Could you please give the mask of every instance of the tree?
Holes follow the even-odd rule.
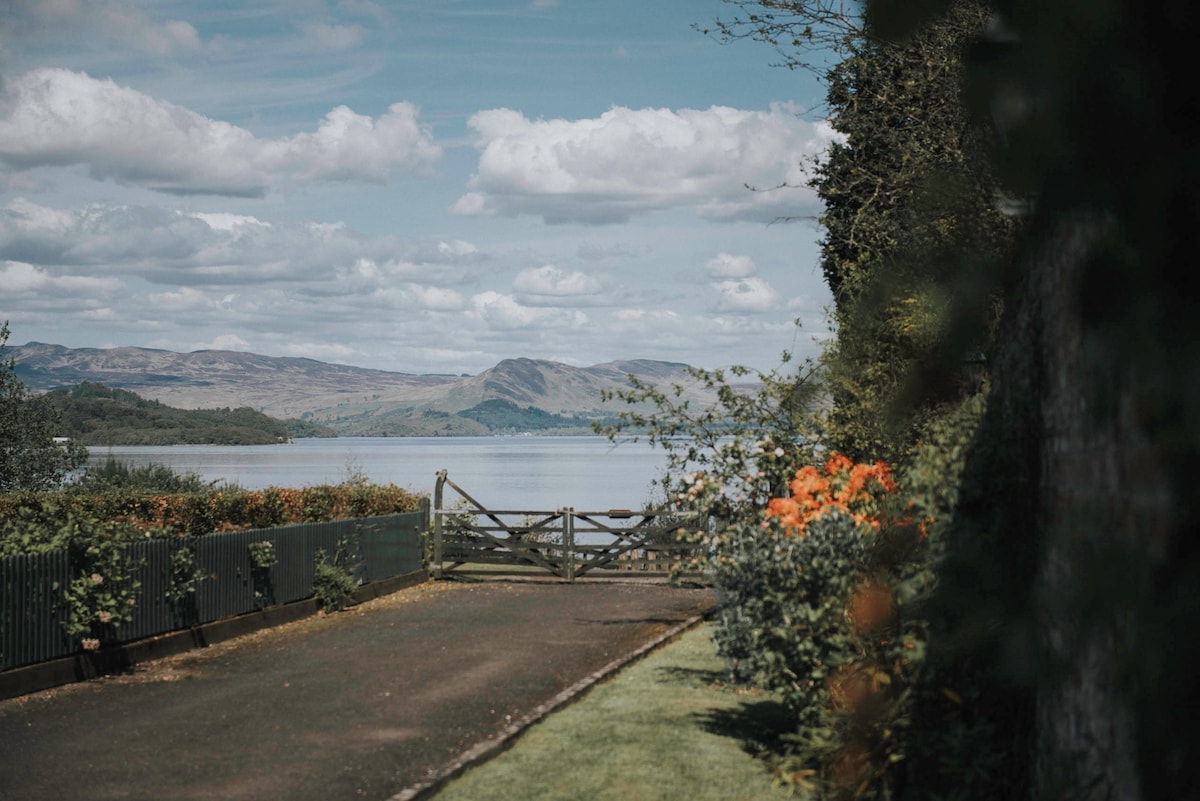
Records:
[[[942,674],[968,682],[986,703],[963,712],[989,724],[979,750],[1020,755],[996,797],[1089,799],[1194,798],[1194,766],[1200,754],[1192,717],[1200,699],[1194,679],[1200,610],[1194,590],[1200,580],[1200,508],[1194,488],[1200,472],[1200,282],[1190,265],[1199,246],[1200,160],[1195,143],[1200,135],[1197,95],[1176,81],[1194,60],[1190,44],[1199,21],[1195,4],[1179,1],[1150,5],[1121,0],[1091,4],[999,0],[989,35],[976,46],[968,72],[976,115],[994,123],[1000,135],[992,160],[1010,195],[1027,198],[1028,215],[1012,257],[1003,264],[1004,315],[997,329],[987,413],[968,465],[954,536],[943,567],[933,625]],[[873,0],[869,6],[879,24],[921,25],[899,0]],[[922,781],[912,798],[944,796],[958,788]],[[925,732],[947,728],[945,715],[929,716]]]
[[[0,327],[0,492],[47,490],[60,486],[72,472],[85,464],[88,456],[86,449],[73,442],[56,442],[55,438],[62,432],[56,408],[45,398],[35,396],[17,377],[13,359],[4,359],[4,348],[8,340],[9,330],[7,322]]]
[[[998,182],[990,163],[991,129],[974,119],[963,101],[967,50],[991,17],[985,0],[931,0],[910,4],[923,9],[939,6],[918,25],[895,33],[865,17],[863,4],[839,0],[724,0],[734,10],[732,16],[701,30],[728,42],[744,39],[766,42],[780,53],[784,67],[811,71],[826,80],[829,121],[843,137],[818,164],[812,186],[823,200],[821,269],[834,298],[833,317],[839,334],[825,356],[826,382],[833,399],[827,422],[826,444],[857,459],[900,461],[926,425],[979,387],[977,364],[985,359],[999,310],[995,265],[1006,260],[1015,226],[999,199]]]
[[[912,417],[932,407],[905,388],[904,372],[953,388],[953,352],[983,345],[988,351],[990,389],[978,435],[946,437],[963,466],[929,612],[931,672],[917,702],[900,798],[1186,798],[1196,795],[1193,770],[1200,753],[1192,719],[1200,697],[1194,677],[1200,612],[1195,589],[1200,581],[1200,501],[1195,493],[1200,467],[1200,282],[1190,265],[1200,245],[1200,102],[1178,79],[1191,65],[1198,10],[1181,0],[1151,6],[1122,0],[1100,3],[995,0],[993,10],[965,0],[868,0],[867,13],[831,82],[831,103],[850,138],[820,179],[845,178],[827,195],[828,273],[838,301],[837,408],[870,423],[886,403]],[[895,61],[892,43],[917,42],[972,6],[981,13],[956,42],[955,94],[931,120],[957,120],[972,137],[954,149],[953,125],[918,126],[921,115],[895,114],[896,102],[923,91],[921,61]],[[761,39],[779,47],[804,45],[803,27],[789,40],[785,12],[820,10],[827,2],[736,1]],[[1024,216],[1007,236],[970,209],[998,213],[1009,197]],[[885,368],[899,356],[905,369],[876,375],[856,367]],[[924,75],[936,79],[939,61],[931,58]]]
[[[834,403],[829,420],[828,445],[858,459],[900,460],[938,408],[956,402],[977,388],[960,368],[967,354],[986,353],[997,312],[998,287],[988,280],[1011,246],[1014,224],[997,204],[997,180],[986,157],[992,134],[972,119],[963,101],[966,51],[989,19],[989,8],[975,0],[957,0],[946,11],[903,38],[862,37],[848,45],[846,57],[827,73],[831,123],[844,136],[820,166],[813,184],[823,201],[822,269],[833,296],[838,336],[826,360]]]
[[[697,29],[726,43],[744,39],[760,41],[776,49],[782,59],[780,66],[823,74],[828,69],[830,59],[840,60],[869,37],[860,5],[853,0],[722,0],[728,5],[737,9],[732,17],[713,20],[711,26],[696,25]]]

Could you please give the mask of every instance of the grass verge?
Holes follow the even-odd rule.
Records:
[[[724,682],[723,664],[714,647],[709,626],[704,624],[592,689],[581,700],[530,728],[507,752],[451,781],[436,796],[436,801],[512,801],[584,799],[591,801],[745,801],[791,797],[786,789],[775,787],[764,762],[753,756],[784,722],[782,706],[770,695],[735,689]]]

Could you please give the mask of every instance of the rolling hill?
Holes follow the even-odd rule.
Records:
[[[476,376],[422,375],[373,370],[298,358],[274,357],[228,351],[205,350],[186,353],[144,348],[78,349],[33,342],[5,348],[5,355],[13,359],[18,377],[36,393],[87,381],[134,392],[145,398],[182,409],[247,407],[278,419],[297,418],[326,425],[344,435],[452,435],[512,431],[587,430],[591,420],[612,416],[625,405],[601,400],[604,392],[627,386],[629,374],[664,388],[677,384],[685,387],[683,398],[706,404],[715,398],[691,379],[684,364],[647,360],[618,361],[582,368],[556,362],[523,358],[507,359]]]

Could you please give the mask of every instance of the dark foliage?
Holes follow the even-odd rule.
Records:
[[[86,445],[269,444],[288,441],[289,425],[247,407],[232,409],[184,410],[166,406],[155,400],[147,400],[135,393],[85,381],[74,387],[54,390],[45,396],[59,411],[66,434]]]
[[[490,399],[458,413],[462,417],[476,421],[483,424],[493,431],[543,431],[559,429],[575,429],[592,425],[590,420],[573,416],[569,417],[551,413],[536,407],[522,407],[510,401],[502,399]]]
[[[66,430],[55,405],[43,398],[34,396],[16,376],[13,361],[2,356],[10,332],[6,323],[0,326],[0,492],[49,490],[63,483],[73,471],[86,462],[88,452],[77,442],[57,442],[56,438],[66,436]]]

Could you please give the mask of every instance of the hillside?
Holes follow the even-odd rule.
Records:
[[[131,391],[111,388],[88,381],[72,387],[52,390],[47,396],[58,407],[63,425],[62,433],[86,446],[121,445],[231,444],[240,445],[273,444],[287,441],[294,436],[332,435],[332,431],[294,421],[292,425],[245,407],[195,410],[182,410],[167,406],[156,400],[148,400]]]
[[[689,379],[686,365],[648,360],[618,361],[582,368],[545,360],[507,359],[477,376],[413,375],[331,364],[309,359],[274,357],[227,351],[198,351],[186,354],[147,348],[71,349],[56,345],[33,343],[5,349],[15,364],[18,377],[37,393],[90,382],[137,393],[143,398],[180,409],[246,408],[280,419],[295,418],[328,426],[343,435],[400,436],[423,435],[461,435],[528,431],[585,432],[593,419],[611,417],[623,408],[623,404],[603,402],[602,393],[627,386],[629,374],[665,387],[676,384],[687,387],[682,397],[701,404],[712,402],[712,394]]]
[[[250,407],[276,418],[295,417],[357,397],[364,399],[384,393],[399,393],[406,397],[421,398],[423,392],[456,379],[444,376],[419,376],[336,365],[303,358],[268,357],[246,353],[206,350],[183,354],[164,350],[130,347],[106,349],[70,349],[56,345],[33,343],[5,349],[14,361],[18,377],[33,390],[42,392],[87,381],[127,390],[177,408],[197,408]]]

